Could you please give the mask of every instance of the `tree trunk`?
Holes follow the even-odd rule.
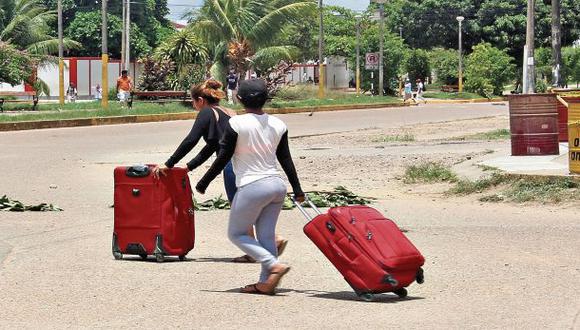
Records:
[[[561,13],[560,6],[560,0],[551,0],[551,8],[552,22],[551,26],[552,40],[552,48],[553,70],[553,82],[554,86],[561,87],[563,79],[561,75],[562,69],[561,39],[561,23],[560,17]]]

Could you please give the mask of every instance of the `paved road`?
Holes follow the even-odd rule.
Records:
[[[190,126],[190,122],[162,123],[0,133],[0,163],[4,169],[0,185],[0,192],[29,203],[51,201],[64,208],[62,213],[0,213],[0,328],[125,328],[129,327],[164,328],[455,328],[538,328],[571,329],[580,307],[579,219],[576,211],[548,206],[532,208],[507,206],[498,211],[488,204],[435,199],[425,196],[400,196],[380,201],[377,205],[409,230],[409,236],[427,256],[427,282],[424,286],[412,285],[409,299],[399,300],[391,295],[380,296],[377,303],[360,303],[343,280],[301,232],[303,221],[298,211],[282,212],[279,229],[291,242],[283,259],[294,266],[282,285],[281,294],[273,298],[235,293],[237,287],[254,281],[259,266],[233,264],[226,261],[240,253],[225,239],[227,211],[197,213],[197,246],[186,262],[168,262],[114,261],[110,253],[110,240],[112,229],[112,168],[119,164],[164,161]],[[293,136],[471,118],[507,114],[506,106],[478,105],[430,105],[412,108],[326,113],[283,115]],[[212,197],[222,192],[217,181],[207,194]]]

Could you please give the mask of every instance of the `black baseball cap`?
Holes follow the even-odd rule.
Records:
[[[244,101],[250,101],[258,99],[268,99],[268,91],[267,86],[264,80],[254,78],[254,79],[245,80],[240,83],[237,96]]]

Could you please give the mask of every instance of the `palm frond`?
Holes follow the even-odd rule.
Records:
[[[277,37],[277,32],[281,31],[282,27],[290,22],[295,21],[309,12],[316,9],[315,3],[309,2],[299,2],[276,9],[260,19],[255,25],[251,32],[247,36],[255,47],[268,46]]]
[[[271,47],[263,48],[256,52],[255,56],[253,60],[256,68],[262,70],[266,70],[275,66],[281,62],[279,61],[292,61],[297,59],[300,55],[300,51],[297,47],[293,46],[273,46]]]

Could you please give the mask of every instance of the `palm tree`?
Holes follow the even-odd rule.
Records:
[[[205,70],[204,69],[208,57],[207,50],[199,36],[192,29],[184,29],[173,34],[157,48],[155,56],[163,60],[168,60],[175,64],[175,74],[171,84],[174,89],[188,89],[192,84],[197,83],[203,79]]]
[[[31,56],[39,66],[47,65],[56,63],[56,59],[53,55],[58,54],[58,39],[52,36],[49,23],[57,19],[56,13],[46,9],[41,0],[7,0],[12,2],[12,6],[5,7],[4,16],[4,27],[0,32],[0,41],[10,44]],[[79,43],[65,38],[63,42],[65,50],[82,47]],[[42,82],[32,82],[42,89],[40,90],[48,95],[49,91],[47,85]],[[30,72],[34,71],[32,67]]]
[[[314,0],[207,0],[201,10],[194,15],[190,28],[192,28],[200,34],[207,44],[213,59],[210,71],[214,77],[225,77],[227,68],[231,66],[239,75],[257,64],[272,64],[274,60],[291,60],[295,54],[295,47],[275,44],[279,33],[285,25],[296,22],[308,12],[317,9]]]

